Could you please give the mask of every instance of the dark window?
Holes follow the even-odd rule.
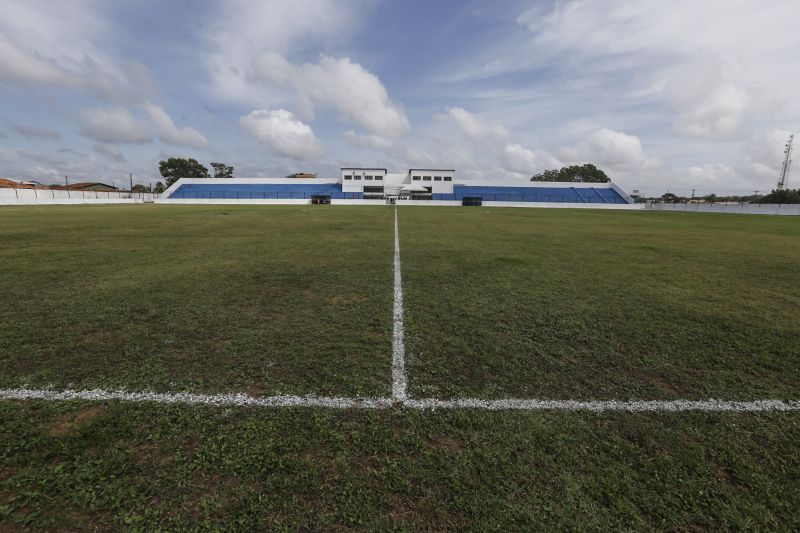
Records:
[[[385,191],[384,190],[383,186],[364,186],[363,188],[363,192],[366,193],[382,193]]]
[[[435,181],[439,182],[442,181],[442,177],[440,176],[435,176],[434,178],[434,182]]]
[[[354,176],[354,180],[361,180],[361,176]]]
[[[352,175],[345,175],[344,178],[346,180],[350,180],[352,179]]]
[[[378,175],[376,175],[375,178],[375,180],[382,180],[383,178],[382,176]]]
[[[445,176],[444,179],[444,181],[448,182],[452,181],[452,177],[448,176]]]
[[[431,176],[424,176],[423,179],[423,181],[431,181]]]
[[[365,178],[363,179],[368,180],[372,180],[373,178],[373,176],[369,175],[363,177]]]
[[[416,181],[420,181],[421,177],[419,176],[413,176],[413,180]]]

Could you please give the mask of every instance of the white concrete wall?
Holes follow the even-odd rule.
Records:
[[[128,192],[80,191],[72,191],[41,189],[24,189],[0,188],[0,205],[60,205],[83,204],[114,203],[137,203],[153,201],[158,195],[143,193],[133,193],[133,199]]]
[[[563,208],[598,209],[623,210],[645,210],[645,204],[613,204],[591,203],[571,203],[549,202],[506,202],[484,201],[482,206],[491,207],[512,207],[535,208]]]
[[[697,212],[716,213],[751,214],[788,215],[800,216],[800,204],[745,204],[741,205],[709,204],[634,204],[637,205],[647,205],[649,209],[665,211]]]
[[[121,198],[101,199],[60,199],[55,199],[0,199],[0,206],[27,205],[76,205],[99,204],[136,204],[145,203],[140,199]]]

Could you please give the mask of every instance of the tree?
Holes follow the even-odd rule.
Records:
[[[166,183],[166,187],[169,187],[181,178],[209,178],[208,169],[194,159],[170,158],[159,162],[159,169],[161,174],[165,179]]]
[[[800,203],[800,189],[785,189],[781,190],[774,190],[769,194],[762,197],[758,200],[759,203],[778,204],[796,204]]]
[[[224,163],[217,163],[213,162],[209,164],[214,168],[214,178],[233,178],[234,167],[225,165]]]
[[[153,191],[157,194],[159,194],[163,193],[166,189],[165,185],[160,181],[158,181],[155,186]]]
[[[678,198],[675,194],[671,193],[665,193],[661,198],[664,203],[676,203],[678,199]]]
[[[546,170],[539,174],[532,176],[531,181],[560,182],[577,182],[600,183],[606,183],[611,181],[607,174],[592,164],[588,163],[583,165],[574,165],[562,168],[558,170]]]
[[[713,193],[712,194],[706,195],[704,198],[705,201],[711,203],[718,201],[717,195]]]

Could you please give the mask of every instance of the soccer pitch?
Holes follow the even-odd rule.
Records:
[[[502,529],[523,527],[588,528],[796,527],[800,381],[800,226],[794,218],[552,209],[385,207],[114,206],[0,209],[0,364],[0,386],[8,400],[1,402],[0,518],[35,529],[100,527],[177,528],[199,522],[209,527]],[[35,396],[60,395],[69,401],[51,402]]]

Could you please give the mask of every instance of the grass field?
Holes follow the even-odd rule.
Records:
[[[275,409],[118,402],[0,400],[0,530],[249,528],[296,529],[513,529],[797,529],[800,525],[800,414],[788,413],[603,413],[550,411],[412,410],[398,406],[381,410]],[[800,221],[795,218],[613,211],[410,207],[399,209],[409,393],[412,398],[671,399],[797,399],[800,382]],[[0,210],[0,387],[113,388],[178,392],[389,396],[391,387],[394,211],[384,207],[117,206],[5,208]]]

